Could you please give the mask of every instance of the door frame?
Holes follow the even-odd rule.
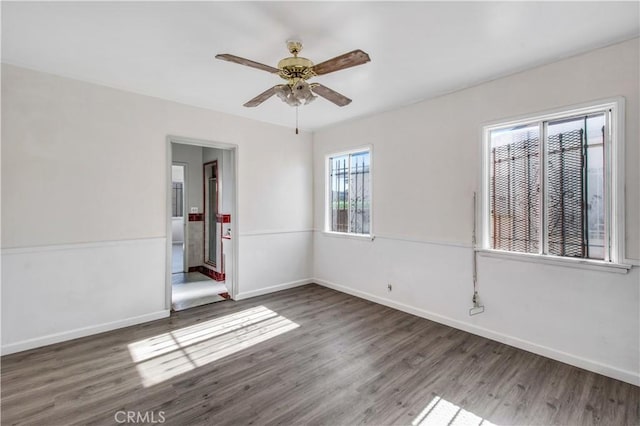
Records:
[[[183,190],[182,194],[183,214],[183,221],[182,225],[183,229],[183,272],[188,272],[187,251],[188,244],[187,225],[188,221],[187,200],[187,195],[188,187],[187,189],[188,174],[189,172],[187,163],[175,161],[172,161],[171,165],[183,167]],[[173,212],[171,211],[171,217],[172,216]]]
[[[232,218],[231,231],[233,236],[232,265],[232,283],[226,283],[230,297],[234,300],[238,293],[239,261],[239,222],[238,217],[239,207],[239,200],[238,181],[239,171],[238,167],[239,161],[239,148],[237,144],[233,144],[171,135],[166,136],[166,165],[167,177],[165,182],[166,200],[166,225],[165,282],[165,308],[170,310],[172,298],[171,261],[172,239],[171,228],[172,208],[171,191],[168,189],[172,187],[171,167],[173,163],[172,148],[172,144],[176,144],[191,145],[201,147],[228,150],[232,151],[233,155],[232,163],[234,168],[233,173],[234,181],[231,189],[233,192],[233,201],[230,214]],[[188,235],[185,235],[185,244],[188,239]],[[190,212],[190,206],[185,206]],[[185,234],[189,232],[185,228]],[[188,263],[184,264],[188,269]]]

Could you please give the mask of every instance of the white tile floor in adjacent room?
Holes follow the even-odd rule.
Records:
[[[176,311],[185,309],[196,306],[226,300],[221,294],[227,293],[228,290],[224,282],[219,282],[214,280],[199,272],[192,272],[190,273],[174,273],[172,276],[172,309]]]

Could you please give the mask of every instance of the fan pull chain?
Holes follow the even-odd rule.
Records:
[[[297,136],[299,132],[298,129],[298,108],[296,105],[296,126],[295,133]]]

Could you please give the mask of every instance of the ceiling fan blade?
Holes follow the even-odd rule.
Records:
[[[326,74],[351,67],[363,64],[370,61],[369,55],[361,50],[358,49],[344,54],[313,66],[313,70],[316,75],[321,75]]]
[[[276,88],[279,86],[275,86],[271,88],[270,88],[265,91],[244,104],[245,107],[255,107],[259,105],[271,97],[276,93]]]
[[[311,90],[316,94],[328,100],[341,107],[350,104],[352,100],[341,94],[321,84],[315,83],[311,85]]]
[[[280,70],[276,68],[257,62],[230,54],[217,54],[215,58],[247,66],[263,70],[272,73],[278,73]]]

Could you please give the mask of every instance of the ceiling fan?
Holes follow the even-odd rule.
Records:
[[[355,50],[336,57],[315,65],[308,59],[297,56],[302,49],[302,43],[297,40],[288,40],[287,44],[288,50],[293,56],[282,59],[278,64],[277,68],[230,54],[218,54],[215,58],[263,70],[280,76],[287,82],[270,88],[244,104],[245,107],[256,107],[274,95],[278,96],[284,102],[291,106],[298,106],[305,105],[316,99],[316,95],[320,96],[341,107],[349,104],[352,100],[341,94],[319,83],[308,83],[307,80],[313,77],[322,75],[363,64],[370,61],[369,55],[361,50]]]

